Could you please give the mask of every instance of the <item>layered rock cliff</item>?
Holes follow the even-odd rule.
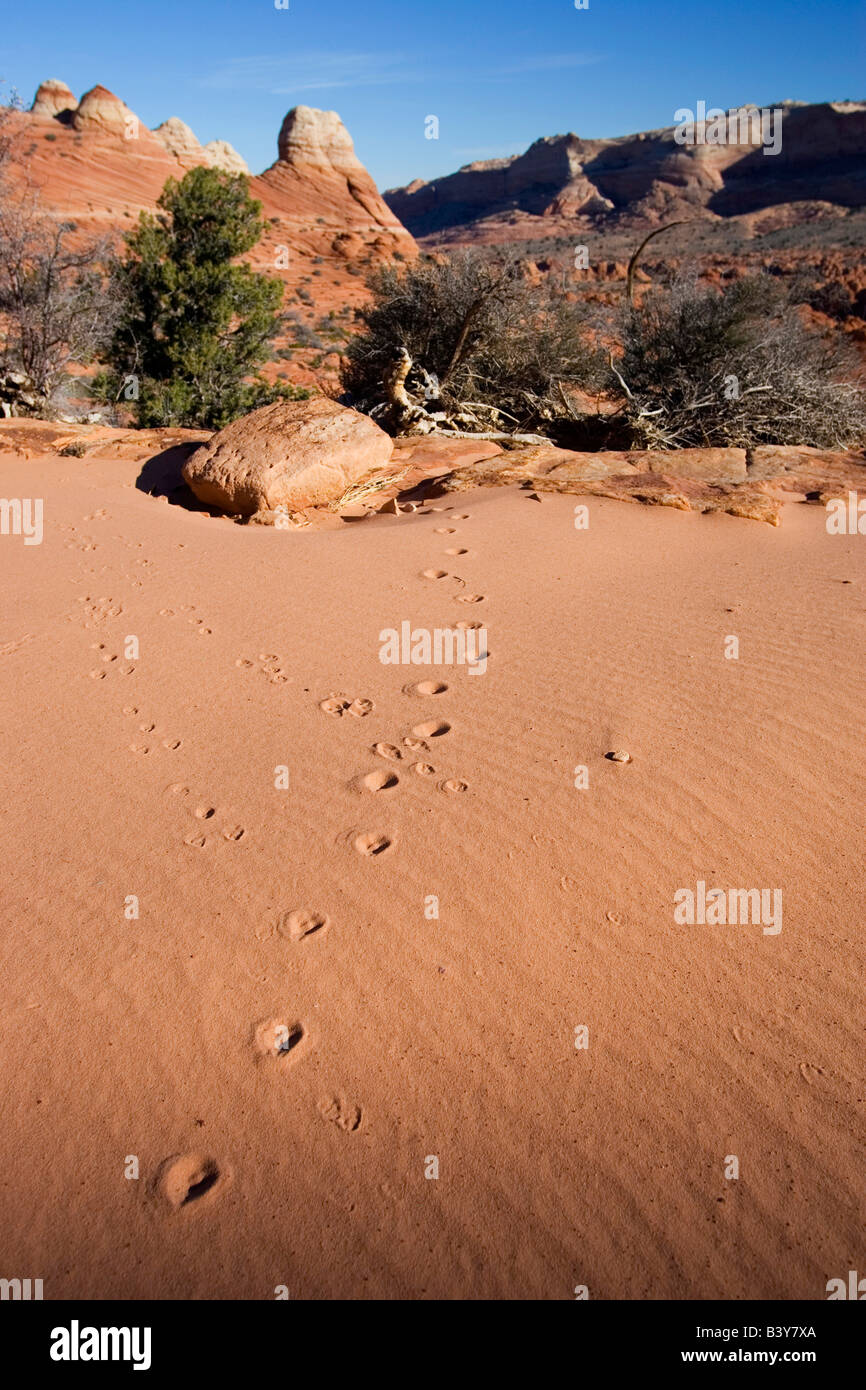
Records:
[[[692,143],[681,143],[685,125],[606,140],[584,140],[573,134],[539,139],[523,155],[472,164],[442,178],[385,192],[388,206],[416,236],[440,240],[502,239],[505,225],[516,226],[515,239],[561,233],[575,218],[590,217],[603,223],[625,219],[648,225],[679,215],[693,217],[734,216],[783,205],[820,201],[844,208],[866,206],[866,103],[844,102],[815,105],[781,104],[764,132],[744,107],[728,114],[723,143],[712,143],[720,131],[695,122]]]

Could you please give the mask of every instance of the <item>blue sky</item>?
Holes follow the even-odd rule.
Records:
[[[99,81],[118,94],[150,127],[175,114],[191,125],[202,142],[221,137],[234,145],[256,173],[274,161],[278,128],[287,109],[300,103],[339,111],[380,188],[444,174],[471,160],[521,152],[536,137],[572,131],[587,137],[615,135],[672,124],[675,110],[698,102],[727,107],[747,101],[866,99],[866,7],[861,0],[593,0],[580,12],[571,0],[290,0],[287,9],[277,9],[273,0],[107,0],[42,0],[38,7],[10,3],[4,7],[0,76],[17,86],[28,105],[40,79],[58,76],[79,95]],[[425,139],[425,117],[439,117],[439,140]]]

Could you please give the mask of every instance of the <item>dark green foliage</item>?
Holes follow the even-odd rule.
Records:
[[[246,177],[199,166],[179,181],[169,180],[160,196],[157,215],[142,214],[137,228],[127,238],[127,254],[114,270],[122,317],[109,354],[112,374],[101,383],[103,392],[132,402],[142,426],[176,425],[220,428],[236,417],[282,395],[294,394],[289,388],[269,386],[256,371],[270,355],[270,344],[278,329],[283,287],[280,281],[255,272],[236,261],[256,244],[263,230],[259,203],[250,198]]]

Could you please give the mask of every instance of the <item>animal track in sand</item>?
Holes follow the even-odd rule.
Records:
[[[258,670],[272,684],[280,684],[287,683],[292,679],[286,673],[283,663],[285,659],[273,654],[260,654],[258,662],[246,657],[240,657],[234,662],[237,668],[244,671]]]
[[[420,762],[413,765],[413,770],[417,775],[425,777],[430,777],[435,775],[436,769],[430,764]]]
[[[359,1128],[362,1118],[362,1111],[358,1106],[348,1103],[342,1098],[332,1096],[323,1098],[318,1103],[318,1111],[324,1119],[335,1124],[345,1132],[354,1132]]]
[[[411,752],[418,753],[429,751],[429,746],[423,739],[408,737],[404,737],[403,742],[404,746],[408,748]]]
[[[402,759],[402,753],[399,747],[383,742],[379,742],[373,745],[372,751],[378,755],[391,761],[398,761]]]
[[[198,821],[209,823],[212,829],[217,830],[218,808],[209,800],[202,799],[188,808],[191,815]],[[224,809],[219,815],[224,822],[220,830],[221,838],[228,842],[237,843],[246,836],[245,827],[234,821],[226,819],[229,813]],[[207,844],[207,838],[202,831],[192,830],[184,838],[184,844],[203,850]],[[165,789],[167,794],[181,798],[189,797],[191,790],[184,782],[174,782]]]
[[[430,697],[446,693],[449,687],[445,682],[434,680],[426,680],[421,682],[408,684],[403,687],[403,693],[410,696]]]
[[[468,791],[468,783],[459,778],[450,778],[439,783],[439,790],[446,793],[462,793]]]
[[[465,631],[476,631],[483,630],[485,626],[484,622],[476,621],[461,620],[455,623],[455,629]]]
[[[421,572],[421,576],[429,580],[440,580],[448,578],[449,576],[448,572],[443,570],[433,568],[429,568]]]
[[[277,928],[279,934],[294,942],[298,942],[309,936],[322,932],[326,932],[330,924],[329,919],[326,915],[309,909],[301,908],[285,912],[280,919]]]
[[[255,1048],[262,1058],[269,1058],[283,1064],[293,1063],[302,1052],[306,1050],[309,1040],[304,1026],[298,1021],[290,1022],[277,1018],[271,1018],[256,1026],[254,1040]]]
[[[414,727],[412,733],[421,739],[440,737],[448,733],[452,727],[447,721],[441,721],[431,720]]]
[[[172,1156],[162,1164],[156,1180],[156,1192],[176,1211],[214,1197],[225,1187],[230,1179],[230,1172],[222,1168],[214,1158],[194,1153]]]
[[[84,627],[90,629],[98,626],[109,619],[119,616],[123,613],[123,605],[109,597],[101,597],[97,599],[93,599],[89,596],[78,596],[78,602],[85,604],[84,614],[85,618]]]
[[[90,677],[94,679],[104,679],[107,675],[119,672],[125,675],[133,674],[135,670],[135,665],[121,667],[114,665],[120,659],[118,654],[109,652],[103,643],[91,644],[91,649],[101,653],[100,659],[103,664],[103,668],[97,668],[89,672]]]
[[[19,639],[14,639],[0,645],[0,656],[10,655],[35,639],[35,634],[27,634]]]
[[[452,535],[456,533],[456,528],[450,527],[438,527],[434,529],[435,534],[448,535]]]
[[[369,792],[376,792],[393,789],[398,785],[399,779],[396,773],[387,772],[383,770],[376,770],[366,775],[363,779],[363,785]]]
[[[463,594],[455,596],[455,601],[463,603],[472,604],[483,602],[485,598],[485,595],[474,594]]]
[[[319,708],[329,715],[341,717],[346,713],[356,718],[363,718],[368,716],[374,709],[373,701],[365,698],[358,698],[351,700],[342,696],[332,696],[320,702]]]
[[[468,549],[464,547],[452,547],[447,549],[444,553],[450,556],[465,556],[470,553]]]
[[[824,1076],[824,1069],[808,1062],[801,1062],[799,1065],[799,1070],[804,1080],[807,1084],[812,1085],[817,1076]]]
[[[384,853],[393,847],[394,840],[387,835],[374,832],[366,832],[356,836],[353,841],[354,849],[361,855],[365,857],[374,857]]]
[[[337,697],[332,697],[320,702],[319,707],[322,711],[332,716],[341,717],[348,708],[350,702],[345,699]]]

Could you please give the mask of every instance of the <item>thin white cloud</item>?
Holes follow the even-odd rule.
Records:
[[[487,76],[492,78],[505,77],[536,72],[554,71],[594,65],[603,61],[602,55],[594,54],[539,55],[509,66],[498,65]]]
[[[300,54],[241,57],[231,60],[198,81],[200,86],[225,90],[264,90],[276,96],[323,90],[429,81],[430,71],[420,72],[405,55],[398,53],[371,53],[321,51]],[[459,69],[449,57],[436,64],[437,80],[442,83],[471,80],[475,86],[487,82],[497,82],[535,73],[563,71],[591,65],[603,61],[597,54],[567,54],[540,55],[509,65],[490,64],[483,73],[474,68]]]
[[[200,80],[200,85],[220,89],[258,89],[281,95],[299,92],[383,84],[411,80],[411,74],[407,73],[403,54],[319,52],[286,56],[279,55],[239,58],[230,61]]]

